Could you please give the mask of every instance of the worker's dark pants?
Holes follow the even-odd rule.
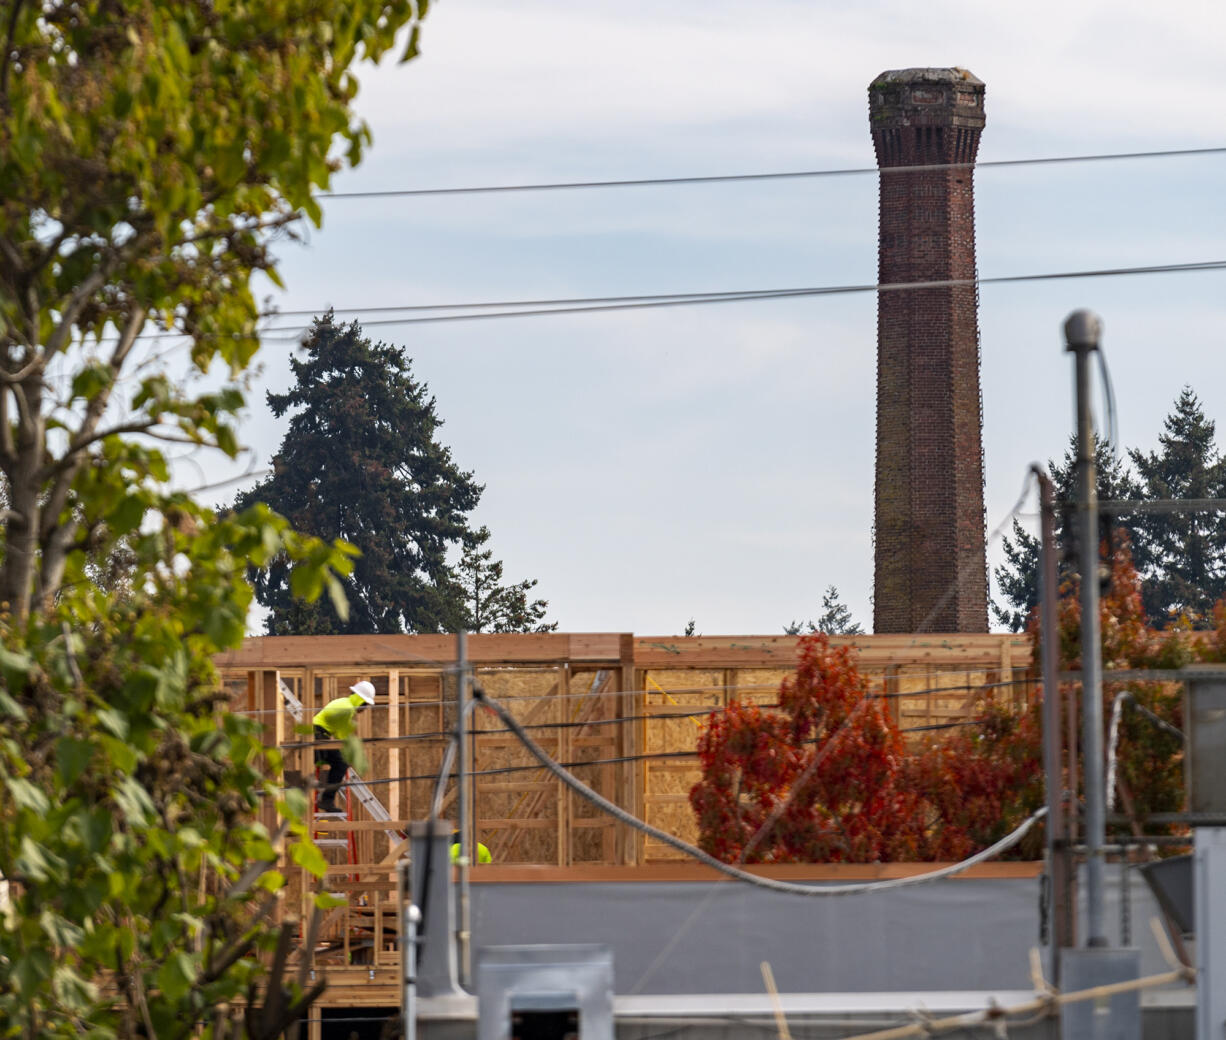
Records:
[[[315,760],[317,764],[325,764],[329,767],[322,793],[321,801],[328,804],[334,804],[338,790],[345,777],[349,767],[339,748],[322,748],[315,751]],[[331,741],[337,739],[321,726],[315,725],[314,730],[316,740]]]

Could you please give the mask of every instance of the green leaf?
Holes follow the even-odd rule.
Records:
[[[307,837],[293,843],[289,847],[290,858],[295,863],[316,877],[326,876],[328,864],[320,849]]]
[[[410,31],[409,37],[404,50],[399,60],[398,64],[403,64],[419,56],[419,45],[420,27],[415,24]]]
[[[117,710],[109,708],[101,708],[96,712],[98,721],[112,734],[121,740],[126,740],[130,734],[129,720]]]
[[[16,862],[18,872],[38,882],[55,882],[64,880],[66,865],[63,859],[46,846],[36,842],[27,834],[21,838],[20,851]]]
[[[0,714],[22,721],[26,719],[26,712],[16,700],[14,700],[4,688],[0,687]]]
[[[66,736],[57,741],[56,746],[57,771],[61,782],[65,787],[71,787],[89,766],[94,753],[94,745],[87,740]]]
[[[134,495],[128,495],[123,498],[109,516],[110,524],[114,533],[118,535],[126,534],[138,529],[147,511],[147,503],[142,499]]]
[[[11,966],[11,981],[15,990],[20,994],[31,996],[50,978],[52,970],[51,957],[47,951],[40,949],[35,949],[25,952],[14,960]]]
[[[178,951],[170,954],[156,974],[157,984],[165,996],[172,1001],[179,1001],[190,991],[197,977],[197,967],[192,957],[186,952]]]
[[[133,777],[124,777],[114,788],[113,796],[119,808],[129,822],[138,825],[150,822],[156,815],[156,809],[146,790]]]
[[[320,595],[323,585],[323,574],[321,568],[315,565],[301,564],[293,569],[290,578],[290,588],[293,595],[308,602],[314,602]]]
[[[76,948],[84,938],[84,929],[48,909],[40,913],[39,922],[43,931],[56,945],[67,948]]]
[[[44,792],[28,780],[16,778],[10,778],[5,782],[8,790],[18,808],[26,809],[40,815],[47,815],[51,809],[51,804]]]
[[[99,994],[97,986],[84,978],[68,965],[60,964],[55,967],[52,977],[52,991],[62,1005],[79,1013],[86,1012],[98,1002]]]
[[[314,898],[314,903],[315,907],[321,910],[330,910],[348,905],[348,900],[344,895],[328,892],[318,892]]]

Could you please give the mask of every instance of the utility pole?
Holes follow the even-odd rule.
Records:
[[[460,985],[465,988],[471,988],[471,962],[469,884],[469,868],[472,845],[470,840],[471,800],[469,776],[470,768],[467,718],[469,705],[471,676],[469,668],[466,633],[462,630],[457,633],[457,714],[455,738],[457,743],[457,819],[459,836],[457,941]]]
[[[1051,912],[1048,972],[1052,979],[1060,978],[1060,950],[1073,946],[1075,939],[1073,904],[1073,861],[1068,839],[1066,788],[1063,776],[1060,699],[1058,676],[1058,583],[1056,558],[1054,486],[1043,466],[1034,463],[1032,470],[1039,481],[1041,508],[1040,583],[1041,676],[1043,687],[1043,750],[1048,812],[1046,822],[1049,893]]]
[[[1099,551],[1094,430],[1090,405],[1090,355],[1100,349],[1102,321],[1087,309],[1072,312],[1064,326],[1067,352],[1075,354],[1075,389],[1077,432],[1077,529],[1080,549],[1081,593],[1081,642],[1083,698],[1082,746],[1084,755],[1087,930],[1086,947],[1061,951],[1060,988],[1067,992],[1134,979],[1140,975],[1140,951],[1134,948],[1108,948],[1104,915],[1105,817],[1101,655],[1099,611]],[[1070,1040],[1141,1040],[1139,995],[1135,991],[1115,995],[1103,1005],[1065,1005],[1061,1012],[1061,1034]]]
[[[1083,708],[1083,745],[1085,765],[1085,839],[1087,851],[1087,947],[1107,946],[1104,922],[1104,883],[1105,805],[1103,759],[1100,620],[1099,615],[1099,551],[1095,437],[1090,402],[1090,355],[1099,349],[1102,330],[1101,318],[1086,309],[1072,312],[1064,326],[1068,352],[1075,353],[1076,420],[1077,428],[1077,520],[1080,554],[1080,589]]]

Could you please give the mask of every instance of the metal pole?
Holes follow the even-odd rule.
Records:
[[[457,753],[457,820],[459,833],[457,943],[460,983],[462,988],[471,989],[469,870],[471,846],[469,830],[471,810],[469,779],[470,770],[467,717],[471,678],[468,661],[466,633],[461,630],[457,635],[457,714],[456,731]]]
[[[1099,545],[1094,432],[1090,403],[1090,355],[1100,347],[1102,320],[1086,309],[1071,313],[1064,326],[1068,351],[1075,353],[1077,437],[1077,509],[1081,578],[1081,639],[1083,695],[1083,742],[1085,785],[1085,839],[1087,850],[1087,947],[1107,946],[1104,921],[1105,816],[1099,601]]]
[[[1048,813],[1046,821],[1047,848],[1052,920],[1049,944],[1048,977],[1060,979],[1060,949],[1073,943],[1071,906],[1071,855],[1066,842],[1065,809],[1066,802],[1063,776],[1060,701],[1058,679],[1058,633],[1057,606],[1058,592],[1056,559],[1054,490],[1051,480],[1041,466],[1036,464],[1031,467],[1039,482],[1041,511],[1040,571],[1039,591],[1041,646],[1043,749]]]
[[[420,912],[412,901],[409,879],[409,860],[405,857],[398,865],[398,881],[401,916],[400,937],[402,978],[402,1023],[404,1040],[416,1040],[416,969],[417,935]]]

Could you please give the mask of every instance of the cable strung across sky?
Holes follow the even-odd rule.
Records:
[[[466,310],[478,312],[362,321],[363,327],[392,326],[615,311],[706,304],[906,290],[1151,274],[1226,270],[1226,259],[1202,262],[986,277],[975,279],[852,285],[697,293],[658,294],[637,296],[573,298],[542,301],[512,301],[457,304],[409,305],[398,307],[330,309],[337,314],[360,314],[366,312],[441,310]],[[261,338],[276,339],[275,333],[304,331],[305,325],[270,326],[260,332]],[[527,308],[518,310],[494,309],[509,307]]]
[[[1049,157],[956,164],[914,165],[880,170],[876,167],[824,169],[818,170],[588,181],[452,187],[448,188],[396,189],[321,193],[315,196],[319,200],[351,200],[454,195],[654,186],[670,186],[751,181],[832,177],[884,173],[888,174],[969,168],[974,169],[1017,167],[1150,158],[1166,158],[1226,154],[1226,147],[1199,148]]]

